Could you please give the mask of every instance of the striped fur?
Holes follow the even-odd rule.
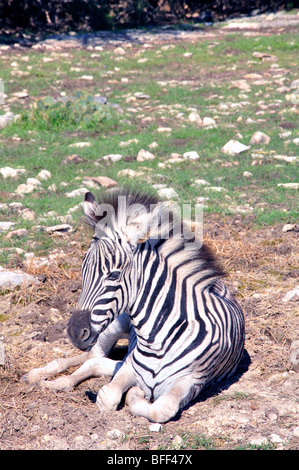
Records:
[[[92,348],[101,332],[123,312],[127,312],[135,331],[134,345],[131,343],[130,352],[111,382],[100,390],[97,402],[101,411],[116,409],[124,392],[130,389],[127,395],[127,402],[132,413],[143,416],[153,421],[163,422],[168,420],[199,393],[206,384],[223,378],[233,373],[242,356],[244,344],[244,320],[242,310],[220,279],[224,274],[206,246],[195,242],[186,248],[186,239],[172,236],[176,221],[175,217],[169,222],[170,238],[160,238],[163,231],[163,206],[154,198],[137,193],[112,191],[100,205],[89,192],[85,197],[84,208],[87,223],[94,229],[94,238],[82,264],[82,291],[74,317],[79,326],[74,334],[74,320],[70,319],[69,336],[74,344],[84,350]],[[154,206],[159,221],[156,232],[148,238],[148,229]],[[113,207],[113,213],[105,227],[101,223],[106,214],[100,207]],[[80,312],[88,312],[89,324],[85,329],[79,325]],[[124,214],[119,212],[124,208],[119,206],[119,195],[125,196],[127,204]],[[141,204],[145,211],[140,212]]]

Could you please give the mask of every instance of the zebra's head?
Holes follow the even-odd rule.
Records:
[[[91,244],[82,261],[82,290],[77,306],[69,322],[67,331],[70,339],[75,346],[82,350],[89,350],[96,343],[98,335],[119,315],[128,310],[134,301],[139,280],[135,254],[138,246],[146,237],[148,229],[148,219],[150,212],[150,206],[157,205],[158,201],[152,196],[142,196],[138,199],[135,194],[133,199],[131,194],[122,194],[112,191],[106,197],[105,202],[98,203],[90,192],[86,193],[83,204],[85,217],[85,221],[93,228],[94,234]]]

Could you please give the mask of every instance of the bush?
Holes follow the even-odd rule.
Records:
[[[95,96],[79,91],[74,96],[55,99],[50,96],[44,98],[37,101],[29,112],[25,112],[22,116],[22,121],[28,125],[43,129],[75,127],[76,129],[91,130],[97,130],[101,124],[111,123],[116,120],[116,112],[113,107],[113,105],[105,104],[105,98]]]

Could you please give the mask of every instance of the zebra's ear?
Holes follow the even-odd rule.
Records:
[[[84,197],[83,206],[83,207],[86,223],[92,227],[95,228],[98,220],[96,215],[97,205],[96,201],[92,193],[91,192],[87,192]]]

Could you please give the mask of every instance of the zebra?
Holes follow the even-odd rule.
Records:
[[[84,377],[95,375],[111,375],[111,381],[100,389],[97,395],[97,404],[101,414],[115,411],[126,392],[126,402],[132,415],[144,417],[153,422],[164,423],[175,417],[180,410],[197,397],[205,386],[231,376],[235,371],[243,355],[245,338],[245,327],[244,316],[241,308],[222,280],[225,274],[207,245],[198,242],[173,212],[167,219],[164,215],[170,208],[154,196],[135,191],[112,189],[97,200],[92,193],[86,192],[83,203],[85,220],[94,232],[92,241],[82,261],[82,291],[76,308],[69,321],[67,331],[72,344],[84,352],[79,361],[82,365],[73,375],[73,380],[63,376],[53,381],[43,380],[45,386],[56,389],[65,384],[66,378],[68,389]],[[129,336],[128,352],[123,361],[113,361],[106,356],[115,341],[121,335]],[[29,382],[49,375],[49,370],[62,370],[66,365],[67,359],[59,368],[56,363],[51,367],[31,371],[25,378]],[[176,236],[179,227],[181,236]]]

